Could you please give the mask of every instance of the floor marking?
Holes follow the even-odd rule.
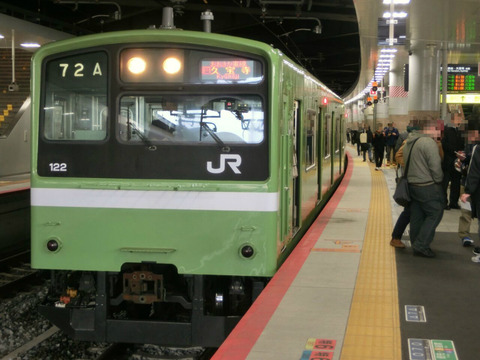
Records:
[[[416,305],[405,305],[405,317],[407,322],[426,322],[426,318],[424,306]]]
[[[328,350],[332,351],[335,350],[336,342],[336,340],[326,339],[321,339],[309,338],[305,347],[308,350]]]
[[[302,356],[300,360],[332,360],[333,358],[335,348],[336,344],[336,340],[325,339],[321,339],[309,338],[305,347],[307,350],[303,351]]]
[[[321,351],[312,351],[306,350],[302,353],[302,358],[301,356],[300,360],[333,360],[333,356],[334,354],[333,352]]]
[[[348,246],[341,248],[312,248],[311,251],[314,252],[341,252],[356,253],[360,253],[360,249],[358,249],[358,245],[351,245],[353,246]]]
[[[458,358],[455,347],[453,341],[449,340],[438,340],[420,339],[408,338],[409,358],[411,360],[458,360]]]

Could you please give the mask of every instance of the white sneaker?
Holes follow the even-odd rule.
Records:
[[[471,258],[472,262],[479,263],[480,263],[480,255],[476,256],[475,256]]]

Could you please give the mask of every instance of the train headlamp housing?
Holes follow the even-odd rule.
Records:
[[[241,244],[239,251],[241,256],[246,259],[251,259],[255,256],[256,252],[253,246],[253,245],[247,243],[242,245]]]
[[[51,238],[47,241],[46,245],[47,249],[51,252],[57,252],[61,249],[62,245],[61,241],[57,238]]]
[[[184,83],[184,50],[178,49],[140,48],[129,48],[122,51],[120,55],[120,77],[123,82],[128,83],[148,83],[152,84],[169,83]]]
[[[164,71],[169,74],[173,75],[178,73],[181,69],[182,68],[182,64],[180,60],[178,58],[174,57],[167,57],[169,58],[165,59],[162,65]]]
[[[132,57],[127,61],[127,65],[128,71],[129,71],[133,74],[140,74],[144,72],[146,68],[146,63],[144,59],[140,57]]]

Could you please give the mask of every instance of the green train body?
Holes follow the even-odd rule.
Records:
[[[343,106],[339,98],[313,77],[277,50],[265,44],[223,35],[176,30],[136,30],[87,36],[50,44],[36,51],[32,63],[32,169],[31,173],[32,219],[32,267],[52,270],[52,288],[40,312],[76,339],[87,340],[185,345],[218,346],[228,334],[292,250],[326,202],[343,174],[344,164]],[[177,68],[166,74],[166,65],[173,56]]]

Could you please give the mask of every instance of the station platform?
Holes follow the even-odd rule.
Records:
[[[480,273],[480,264],[472,262],[472,247],[463,247],[457,233],[460,210],[446,210],[431,247],[438,255],[434,258],[426,258],[413,255],[408,236],[408,227],[404,237],[405,249],[395,249],[389,244],[394,223],[402,210],[392,199],[395,183],[395,170],[385,167],[376,172],[373,164],[364,161],[351,146],[347,146],[349,162],[345,177],[334,195],[294,251],[214,356],[212,360],[280,360],[369,360],[373,359],[386,360],[425,360],[454,359],[471,360],[480,358],[480,346],[477,321],[480,315],[480,286],[478,280]],[[472,221],[471,232],[475,247],[479,245],[477,220]]]
[[[8,193],[18,191],[30,189],[30,176],[29,172],[24,174],[19,174],[7,176],[0,177],[0,195],[4,193]]]

